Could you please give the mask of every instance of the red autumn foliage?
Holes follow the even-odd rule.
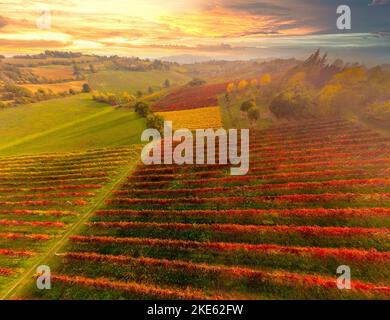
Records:
[[[39,215],[58,216],[65,216],[74,215],[76,214],[69,211],[55,210],[0,210],[0,214],[3,215]]]
[[[64,198],[71,197],[91,197],[95,195],[95,193],[91,192],[65,192],[61,193],[55,193],[35,194],[14,195],[4,196],[0,197],[0,198],[7,199],[32,199],[49,198],[47,197],[54,198],[59,198],[66,197]]]
[[[253,216],[272,215],[287,217],[327,217],[331,218],[348,217],[373,217],[390,216],[390,208],[382,208],[332,209],[317,209],[292,209],[248,210],[237,209],[227,210],[179,210],[181,211],[170,210],[100,210],[96,212],[96,215],[103,216],[120,216],[124,215],[133,216],[167,216],[168,214],[187,217],[198,216],[215,216],[219,215],[249,217]]]
[[[127,282],[113,281],[110,279],[100,278],[94,279],[77,276],[57,275],[52,275],[51,279],[55,282],[60,282],[71,285],[77,285],[91,287],[98,289],[106,289],[123,291],[141,295],[144,296],[149,296],[158,297],[161,299],[180,299],[189,300],[196,299],[194,300],[203,299],[216,299],[220,298],[216,296],[210,297],[205,295],[203,292],[189,288],[180,290],[161,288],[157,286],[141,284],[134,282]]]
[[[0,249],[0,255],[11,256],[19,257],[20,256],[31,256],[35,255],[35,252],[31,251],[21,251],[9,249]]]
[[[257,279],[261,281],[267,281],[274,284],[291,285],[297,285],[307,287],[318,286],[326,289],[337,288],[334,279],[330,277],[315,275],[300,274],[288,272],[255,270],[241,267],[235,267],[217,266],[174,260],[159,259],[140,257],[142,258],[134,258],[129,256],[119,255],[103,255],[95,253],[84,252],[78,253],[69,252],[62,255],[66,258],[71,259],[124,264],[135,263],[145,266],[150,266],[165,267],[171,271],[175,270],[183,272],[197,272],[201,274],[211,274],[214,276],[242,279],[241,278]],[[358,281],[354,281],[352,289],[360,291],[374,291],[386,294],[390,294],[390,287],[384,286],[380,286],[370,283]]]
[[[36,227],[34,226],[51,227],[63,227],[66,225],[62,222],[44,221],[34,221],[14,220],[0,220],[0,226],[29,226]]]
[[[51,239],[51,236],[46,234],[31,234],[13,233],[0,233],[0,239],[24,239],[43,240],[47,240]]]
[[[0,268],[0,276],[10,276],[13,272],[13,270],[9,268]]]
[[[275,245],[273,244],[259,244],[255,245],[236,243],[214,242],[202,242],[179,240],[171,240],[147,238],[133,238],[93,236],[83,236],[77,235],[70,238],[74,242],[83,242],[97,244],[120,244],[135,245],[159,247],[193,249],[202,249],[220,251],[225,251],[233,253],[236,251],[246,251],[261,254],[283,255],[288,254],[292,254],[302,256],[307,256],[322,259],[334,258],[344,260],[373,262],[390,263],[390,252],[380,252],[374,249],[370,250],[338,248],[301,247]]]
[[[245,197],[219,197],[199,198],[195,197],[189,198],[181,198],[179,197],[167,199],[163,198],[116,198],[105,201],[107,205],[128,205],[137,204],[160,205],[183,204],[192,205],[197,204],[216,203],[224,205],[229,205],[246,203],[259,204],[271,203],[280,204],[290,203],[291,204],[305,203],[313,202],[311,203],[325,202],[340,201],[349,202],[358,200],[361,201],[387,201],[390,197],[390,193],[374,193],[370,194],[348,193],[327,193],[323,194],[293,194],[289,195],[267,196]]]
[[[152,106],[153,111],[167,111],[184,110],[207,107],[218,106],[217,94],[218,95],[224,92],[226,88],[226,83],[220,84],[206,84],[208,85],[189,87],[191,86],[180,88],[169,93]]]
[[[216,232],[239,233],[257,233],[262,234],[266,233],[270,234],[291,235],[299,235],[317,237],[327,237],[366,236],[374,236],[378,235],[385,236],[390,239],[390,228],[365,228],[343,227],[329,227],[307,226],[266,226],[248,225],[226,224],[208,224],[174,223],[137,222],[92,222],[85,224],[93,227],[116,228],[126,229],[137,228],[166,229],[167,230],[203,230]]]

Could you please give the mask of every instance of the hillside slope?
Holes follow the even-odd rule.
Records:
[[[127,109],[120,109],[93,101],[88,94],[82,94],[70,97],[52,100],[0,110],[0,155],[26,154],[44,152],[58,152],[120,146],[128,146],[135,143],[139,143],[139,138],[145,127],[145,121],[137,116],[134,112]]]

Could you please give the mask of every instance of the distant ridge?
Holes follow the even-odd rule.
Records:
[[[215,59],[212,58],[207,56],[200,56],[187,54],[184,54],[180,55],[176,55],[164,57],[163,56],[160,60],[168,62],[175,62],[181,64],[190,64],[194,63],[207,62]]]

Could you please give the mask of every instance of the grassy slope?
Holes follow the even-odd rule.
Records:
[[[219,100],[219,105],[221,110],[221,114],[222,122],[225,128],[247,128],[260,129],[269,127],[273,122],[273,120],[270,114],[267,104],[259,99],[256,102],[258,108],[260,113],[260,119],[254,123],[250,124],[248,118],[245,114],[240,112],[240,106],[248,97],[235,98],[229,103],[226,102],[224,95],[220,95]]]
[[[102,71],[88,76],[89,83],[93,89],[106,92],[121,93],[126,91],[133,94],[140,90],[146,93],[150,85],[154,90],[158,90],[165,80],[169,79],[172,85],[185,83],[191,79],[188,76],[174,71],[152,71],[142,72],[120,71]]]
[[[21,154],[44,152],[57,152],[88,149],[92,148],[126,146],[139,142],[140,135],[145,126],[144,121],[128,110],[114,108],[94,101],[85,93],[74,97],[52,100],[0,111],[0,155]]]

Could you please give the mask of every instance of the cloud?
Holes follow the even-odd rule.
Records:
[[[8,51],[35,51],[48,48],[64,47],[68,50],[92,52],[107,54],[137,54],[143,56],[157,52],[164,53],[197,52],[212,55],[216,52],[228,52],[236,54],[258,52],[260,48],[287,46],[292,43],[297,46],[306,47],[328,46],[327,37],[311,38],[312,35],[344,34],[336,29],[336,7],[340,4],[340,0],[195,0],[188,1],[174,0],[162,2],[158,0],[131,1],[125,0],[111,0],[109,7],[105,1],[83,0],[46,0],[52,12],[52,28],[48,30],[39,30],[36,26],[36,20],[40,13],[35,9],[41,1],[27,0],[8,0],[1,4],[2,10],[0,18],[0,39]],[[388,39],[378,33],[390,30],[390,0],[345,0],[345,4],[350,4],[353,12],[353,34],[371,33],[384,40]],[[345,42],[344,38],[335,36],[337,45],[343,46]],[[366,46],[362,41],[360,47]]]
[[[58,48],[67,47],[73,44],[70,41],[66,42],[51,40],[22,40],[4,39],[0,39],[0,46],[6,48],[19,48],[34,49],[38,49],[45,50],[49,48]]]
[[[286,15],[290,13],[290,9],[286,6],[280,5],[273,3],[269,3],[262,1],[255,1],[237,1],[227,2],[224,6],[233,10],[243,11],[249,13],[257,15],[273,15],[282,16]]]
[[[7,22],[5,18],[1,16],[0,17],[0,28],[2,28],[6,26],[7,24]]]
[[[370,6],[377,5],[390,5],[390,0],[371,0],[373,1],[369,4]]]

